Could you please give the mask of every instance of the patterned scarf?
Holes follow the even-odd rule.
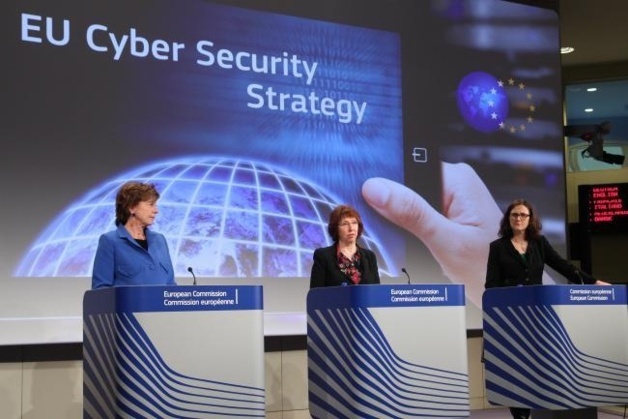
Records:
[[[347,258],[338,248],[337,250],[337,262],[340,270],[351,280],[353,284],[358,284],[361,280],[361,273],[358,268],[360,265],[361,259],[359,250],[356,252],[351,259]]]

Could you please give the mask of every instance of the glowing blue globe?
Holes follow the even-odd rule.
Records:
[[[457,100],[459,112],[467,124],[478,131],[487,133],[497,131],[508,116],[509,108],[508,97],[503,85],[491,74],[484,72],[474,72],[467,75],[460,81],[457,91]]]
[[[154,163],[129,172],[96,188],[68,208],[53,221],[29,249],[15,271],[15,276],[57,277],[90,276],[99,236],[114,228],[115,195],[122,184],[130,180],[154,183],[162,196],[158,202],[159,214],[152,229],[166,236],[175,268],[175,276],[188,276],[187,267],[192,266],[199,276],[212,277],[310,277],[313,249],[330,244],[327,228],[328,215],[338,202],[312,184],[264,163],[232,158],[197,157]],[[379,251],[380,246],[364,234],[361,244],[377,253],[381,274],[389,275],[387,257]]]

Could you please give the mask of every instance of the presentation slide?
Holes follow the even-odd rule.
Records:
[[[5,103],[0,129],[4,153],[0,154],[0,185],[4,194],[0,220],[0,345],[81,341],[82,294],[90,287],[93,261],[99,236],[114,228],[114,196],[122,184],[130,180],[154,183],[161,194],[157,219],[151,229],[166,235],[179,286],[192,285],[191,267],[201,285],[232,284],[263,284],[266,335],[305,334],[305,303],[314,249],[332,244],[326,228],[330,212],[339,204],[352,204],[361,214],[366,230],[359,244],[376,252],[383,283],[453,283],[466,285],[468,328],[481,328],[481,301],[489,242],[496,238],[502,211],[511,200],[522,196],[535,204],[543,220],[545,233],[560,250],[565,248],[564,169],[558,21],[555,11],[507,1],[315,0],[200,0],[78,1],[9,0],[0,5]]]

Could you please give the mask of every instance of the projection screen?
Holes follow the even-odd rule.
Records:
[[[326,230],[329,213],[337,204],[348,203],[360,211],[366,230],[360,244],[376,252],[383,283],[462,283],[466,287],[468,328],[481,328],[480,304],[489,242],[496,238],[501,211],[514,198],[524,197],[536,204],[549,240],[565,253],[565,203],[558,20],[554,11],[500,0],[450,1],[376,0],[225,1],[121,0],[66,1],[6,0],[1,7],[5,108],[1,124],[0,180],[3,193],[0,222],[0,345],[81,341],[81,296],[89,288],[94,255],[99,235],[114,228],[114,196],[121,184],[131,179],[155,184],[161,194],[158,219],[152,228],[166,236],[180,286],[193,283],[187,268],[192,267],[200,284],[263,284],[266,335],[305,334],[305,302],[314,249],[331,243]]]

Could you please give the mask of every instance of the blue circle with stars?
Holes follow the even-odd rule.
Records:
[[[457,100],[458,108],[462,117],[469,126],[481,132],[490,133],[500,129],[500,124],[508,117],[509,105],[507,96],[502,84],[491,74],[484,72],[473,72],[464,77],[459,83],[457,91]]]

